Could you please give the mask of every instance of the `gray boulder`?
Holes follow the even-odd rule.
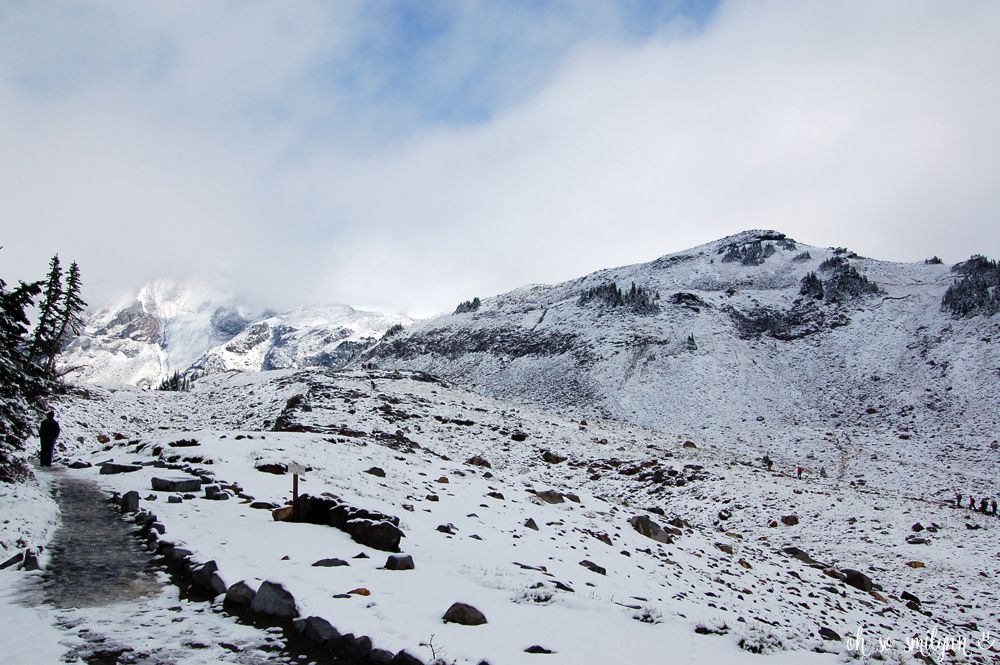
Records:
[[[332,639],[340,637],[339,631],[327,621],[321,617],[313,616],[303,619],[298,619],[294,621],[294,626],[296,630],[311,642],[318,645],[322,645]]]
[[[842,569],[842,573],[845,575],[844,582],[849,585],[865,592],[870,592],[874,590],[874,585],[871,579],[865,574],[853,569]]]
[[[413,559],[411,555],[393,554],[388,557],[385,566],[386,570],[411,570],[415,568]]]
[[[643,515],[638,515],[629,519],[629,523],[637,532],[646,537],[665,544],[673,544],[673,537],[665,531],[660,525],[652,520],[649,516]]]
[[[245,581],[240,581],[230,586],[226,592],[224,603],[236,606],[249,606],[253,603],[256,593]]]
[[[101,465],[99,474],[104,475],[110,475],[134,472],[139,470],[143,467],[136,465],[131,465],[106,462]]]
[[[265,581],[260,586],[251,604],[251,609],[254,613],[283,618],[295,618],[299,615],[295,601],[294,596],[281,585],[270,581]]]
[[[187,476],[176,476],[174,477],[153,477],[151,480],[152,489],[156,491],[176,492],[180,493],[193,492],[201,491],[201,479]]]
[[[125,493],[122,497],[120,503],[120,510],[124,513],[136,513],[139,508],[139,502],[140,498],[138,492],[133,490]]]
[[[482,612],[470,605],[464,603],[456,602],[450,606],[442,618],[445,623],[455,623],[470,626],[486,624],[487,620],[485,616]]]

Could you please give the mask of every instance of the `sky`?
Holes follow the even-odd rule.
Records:
[[[748,0],[733,2],[615,0],[177,2],[8,0],[0,5],[0,272],[6,281],[41,278],[52,253],[81,264],[88,301],[95,305],[161,276],[214,279],[252,303],[272,307],[340,302],[417,315],[450,310],[461,300],[504,292],[527,283],[553,283],[612,266],[643,262],[750,228],[774,228],[806,244],[848,247],[866,256],[909,262],[936,255],[951,263],[977,253],[1000,257],[1000,2]]]

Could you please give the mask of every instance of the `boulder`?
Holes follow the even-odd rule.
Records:
[[[824,626],[820,628],[818,632],[820,637],[825,640],[830,641],[841,641],[841,636],[836,632],[829,628]]]
[[[535,492],[535,495],[543,501],[550,504],[559,504],[564,503],[565,499],[563,494],[555,490],[544,490],[539,492]]]
[[[819,568],[825,568],[825,564],[820,563],[814,559],[807,553],[803,550],[797,547],[788,547],[783,548],[782,552],[808,565]]]
[[[473,606],[464,603],[456,602],[451,605],[443,616],[444,623],[455,623],[470,626],[486,624],[487,620],[484,614]]]
[[[152,477],[151,484],[153,490],[179,493],[196,492],[201,490],[201,479],[188,476],[174,476],[172,477]]]
[[[865,574],[853,569],[842,569],[842,573],[845,575],[844,582],[849,585],[865,592],[872,592],[874,589],[874,585],[871,579]]]
[[[316,561],[311,565],[314,567],[332,567],[349,566],[348,562],[342,559],[336,558],[327,558]]]
[[[192,583],[204,589],[209,589],[211,581],[212,575],[218,571],[218,566],[214,560],[197,566],[191,570]]]
[[[400,650],[395,656],[390,663],[390,665],[424,665],[423,661],[403,650]]]
[[[358,636],[351,640],[345,642],[342,646],[342,652],[344,657],[358,661],[364,660],[372,650],[372,640],[367,636]]]
[[[67,465],[70,469],[82,469],[89,468],[93,465],[91,463],[79,460],[76,460]]]
[[[415,568],[413,559],[411,555],[393,554],[388,557],[385,565],[385,569],[390,570],[411,570]]]
[[[141,469],[143,467],[136,465],[120,464],[114,463],[106,462],[101,464],[100,469],[100,475],[110,475],[135,472]]]
[[[665,544],[673,544],[673,538],[658,524],[652,520],[649,516],[643,515],[638,515],[629,519],[629,523],[637,532],[646,537]]]
[[[278,475],[282,475],[287,473],[287,467],[285,464],[275,463],[263,463],[265,464],[260,464],[255,467],[257,471]]]
[[[542,460],[550,464],[559,464],[567,460],[566,456],[559,455],[550,451],[545,451],[542,456]]]
[[[490,462],[484,458],[478,455],[466,459],[466,464],[479,467],[486,468],[492,468]]]
[[[781,523],[787,526],[796,526],[799,522],[799,518],[795,515],[787,515],[781,517]]]
[[[311,616],[307,618],[295,620],[293,625],[298,632],[311,642],[318,645],[323,645],[332,639],[340,637],[339,631],[327,621],[321,617]]]
[[[367,473],[373,475],[377,477],[383,478],[386,476],[386,472],[382,468],[373,466],[365,471]]]
[[[528,438],[528,434],[522,431],[514,431],[511,435],[511,439],[518,442],[523,442]]]
[[[125,493],[120,500],[120,510],[124,513],[135,513],[138,511],[140,498],[138,492],[133,490]]]
[[[453,524],[449,523],[447,524],[438,525],[436,528],[437,531],[443,533],[450,535],[455,535],[457,530]]]
[[[250,606],[253,602],[256,593],[245,581],[240,581],[229,587],[225,594],[224,603],[236,606]]]
[[[283,618],[293,618],[299,616],[294,597],[277,582],[265,581],[260,586],[251,604],[251,609],[254,613]]]
[[[368,654],[367,661],[373,665],[390,665],[394,657],[393,653],[382,649],[375,648]]]
[[[524,523],[524,527],[532,529],[538,531],[539,527],[533,518],[528,518]]]
[[[377,521],[366,519],[351,519],[344,526],[344,530],[351,535],[352,539],[361,544],[383,551],[399,552],[399,544],[403,534],[397,526],[387,521]]]
[[[555,652],[539,645],[532,645],[524,650],[525,653],[536,654],[551,654]]]
[[[900,595],[901,600],[910,601],[918,605],[922,604],[921,603],[920,599],[913,594],[909,592],[904,590]]]
[[[578,564],[598,574],[604,575],[608,574],[607,573],[606,569],[588,560],[583,560]]]

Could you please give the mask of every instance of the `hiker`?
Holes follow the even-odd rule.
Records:
[[[988,499],[984,497],[980,501],[980,511],[984,514],[988,513],[987,512],[988,503]]]
[[[991,500],[991,513],[993,516],[997,516],[997,502],[995,499]]]
[[[51,467],[54,449],[56,440],[60,432],[60,428],[58,423],[55,419],[54,411],[48,411],[46,420],[43,420],[39,427],[39,435],[41,442],[41,449],[39,457],[41,466],[46,467]]]
[[[800,480],[801,479],[803,471],[804,471],[803,467],[799,466],[797,468],[797,476]]]
[[[763,459],[763,462],[768,471],[772,470],[773,464],[773,460],[766,454]]]
[[[969,501],[969,509],[974,510],[975,508],[975,499],[970,494]]]
[[[956,508],[961,508],[961,500],[962,496],[960,493],[956,493],[956,500],[955,502]]]

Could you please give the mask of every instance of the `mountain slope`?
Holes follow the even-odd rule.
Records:
[[[233,296],[221,292],[211,285],[190,281],[158,280],[143,287],[137,295],[112,302],[92,315],[82,336],[73,342],[60,359],[71,380],[93,383],[122,383],[152,388],[175,372],[200,375],[225,371],[256,371],[317,365],[339,368],[361,350],[376,342],[391,326],[412,323],[407,317],[358,310],[344,305],[261,312],[238,304]]]

